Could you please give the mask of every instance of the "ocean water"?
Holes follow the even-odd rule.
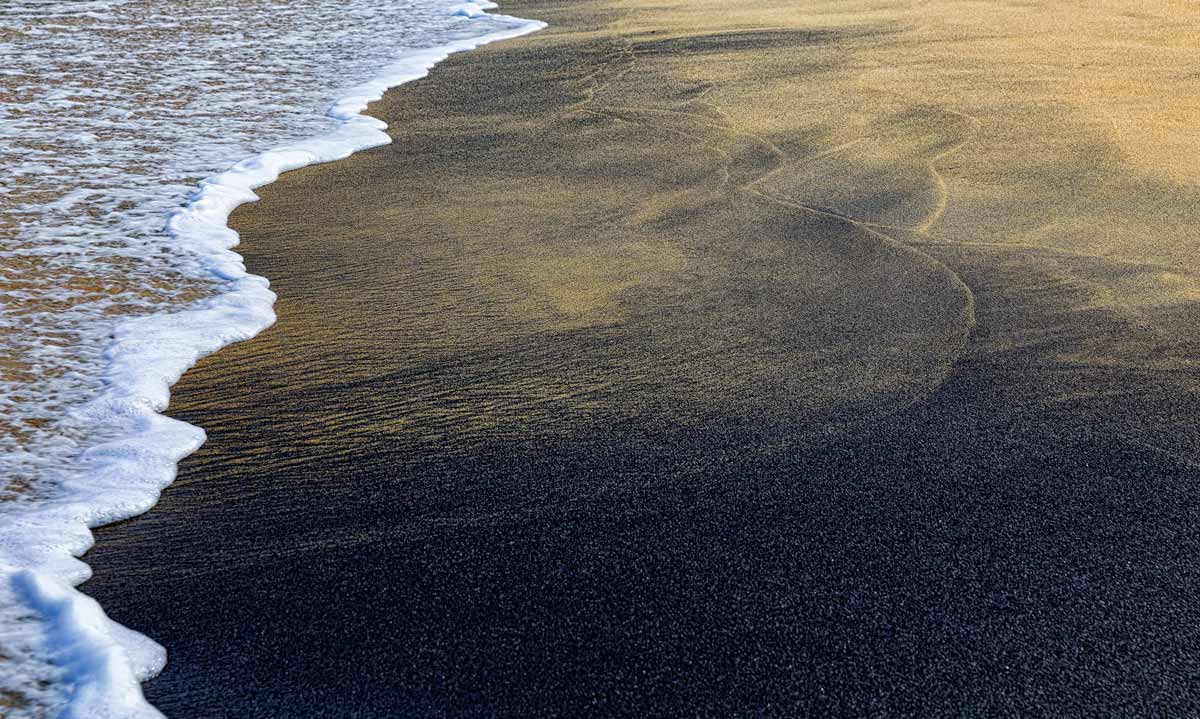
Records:
[[[13,0],[0,6],[0,267],[0,716],[157,717],[142,697],[139,684],[162,668],[166,652],[146,637],[109,622],[99,606],[73,588],[90,575],[80,556],[91,544],[90,528],[147,510],[174,476],[176,462],[203,443],[203,430],[163,417],[170,385],[201,356],[259,332],[273,321],[268,280],[248,274],[232,248],[238,237],[224,225],[229,212],[284,170],[337,158],[387,141],[382,123],[358,113],[385,89],[419,77],[448,53],[539,29],[539,23],[484,12],[492,4],[438,0],[310,0],[217,2],[213,0]]]

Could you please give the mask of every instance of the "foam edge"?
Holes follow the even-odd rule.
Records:
[[[96,601],[75,588],[91,576],[90,568],[79,559],[94,543],[90,529],[145,513],[157,502],[160,491],[174,480],[178,461],[199,448],[206,438],[202,429],[164,416],[171,386],[201,358],[229,344],[251,338],[275,322],[274,296],[266,279],[247,273],[241,257],[231,250],[240,240],[226,222],[237,206],[258,199],[253,190],[271,182],[288,170],[341,159],[357,151],[390,143],[384,122],[361,114],[388,89],[425,77],[431,68],[454,53],[544,29],[546,23],[492,15],[516,23],[513,27],[449,44],[403,54],[372,80],[353,88],[331,105],[328,115],[341,123],[330,133],[263,152],[201,182],[190,203],[169,218],[166,226],[184,251],[195,253],[213,275],[229,283],[227,291],[181,312],[140,317],[119,323],[107,351],[106,388],[96,399],[73,411],[80,420],[114,423],[129,430],[124,436],[83,451],[81,478],[65,483],[59,497],[12,515],[0,547],[0,571],[18,598],[42,618],[48,628],[45,643],[52,661],[65,669],[70,692],[64,719],[158,719],[163,715],[145,700],[140,683],[158,674],[166,664],[166,650],[150,639],[111,620]],[[471,19],[498,5],[482,0],[451,7],[451,13]]]

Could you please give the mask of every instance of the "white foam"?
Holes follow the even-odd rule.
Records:
[[[46,362],[61,356],[64,370],[59,397],[6,398],[9,407],[30,413],[30,406],[68,427],[102,428],[103,432],[60,433],[34,448],[12,447],[6,456],[11,465],[25,467],[44,483],[36,500],[3,504],[4,531],[0,539],[0,607],[9,601],[11,611],[0,616],[10,634],[37,631],[41,636],[28,638],[61,673],[54,679],[67,690],[62,716],[93,719],[160,717],[142,696],[140,683],[162,670],[167,653],[152,641],[109,620],[96,602],[73,588],[91,576],[88,566],[78,559],[92,546],[91,528],[142,513],[154,505],[162,489],[174,479],[177,462],[203,444],[203,430],[164,416],[171,385],[198,359],[230,343],[251,337],[274,322],[273,295],[266,279],[249,274],[233,248],[239,236],[226,225],[229,214],[237,205],[256,199],[253,189],[275,180],[283,171],[342,158],[356,151],[388,143],[384,122],[361,114],[384,90],[422,77],[449,54],[541,29],[544,24],[483,13],[493,3],[471,2],[450,6],[449,14],[473,22],[486,17],[488,24],[437,46],[406,51],[371,80],[344,91],[327,114],[338,122],[332,131],[257,154],[202,182],[188,204],[167,219],[171,251],[187,255],[182,274],[206,275],[218,293],[180,308],[159,301],[149,312],[103,324],[91,315],[80,314],[62,346],[37,346],[30,356]],[[71,242],[72,229],[47,223],[41,229],[47,243],[19,248],[18,257],[81,255],[90,259],[91,246]],[[99,176],[88,186],[66,191],[45,206],[58,213],[68,213],[100,196],[108,203],[121,201],[119,186],[107,189]],[[111,335],[94,363],[88,363],[90,334],[79,327],[103,326]],[[129,0],[87,3],[85,15],[110,19],[109,11]],[[95,130],[66,138],[77,145],[104,145],[98,121]],[[29,160],[20,172],[54,174],[54,165]],[[33,609],[40,622],[16,621],[21,605]],[[67,460],[50,462],[44,458],[59,451]],[[91,366],[103,367],[102,378],[88,375]],[[26,293],[34,299],[47,298],[35,289]]]

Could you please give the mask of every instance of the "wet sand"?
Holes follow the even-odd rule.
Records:
[[[372,110],[390,123],[393,145],[288,175],[235,215],[249,269],[272,278],[280,323],[258,338],[208,358],[175,388],[173,415],[205,427],[211,438],[149,515],[100,531],[88,590],[118,620],[165,644],[171,663],[146,694],[171,717],[1191,715],[1200,711],[1200,485],[1197,244],[1200,168],[1194,132],[1200,76],[1190,45],[1200,14],[1176,2],[1063,4],[790,2],[526,1],[506,3],[505,12],[550,21],[548,31],[452,58],[425,80],[392,92]]]

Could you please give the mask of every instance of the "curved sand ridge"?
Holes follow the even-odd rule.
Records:
[[[837,32],[773,31],[714,32],[662,38],[654,30],[597,52],[601,65],[586,76],[581,100],[569,107],[571,111],[645,128],[653,135],[667,134],[689,149],[701,148],[719,158],[717,167],[708,169],[705,182],[649,197],[632,210],[626,224],[671,235],[689,212],[709,212],[722,196],[746,195],[851,229],[852,239],[839,238],[837,252],[847,252],[862,273],[860,293],[889,308],[859,306],[855,312],[893,318],[906,313],[920,318],[919,341],[908,344],[885,332],[881,333],[893,352],[928,352],[932,360],[922,373],[878,381],[888,371],[885,365],[876,378],[856,366],[855,386],[844,386],[847,395],[878,392],[875,400],[892,392],[906,398],[895,406],[883,401],[874,412],[892,412],[935,388],[948,374],[974,324],[974,300],[969,288],[949,267],[892,234],[926,234],[946,209],[947,186],[934,165],[966,144],[978,121],[954,110],[923,107],[879,118],[856,139],[836,145],[802,144],[798,150],[746,129],[746,107],[731,108],[732,115],[713,99],[721,86],[708,82],[684,90],[678,99],[658,96],[636,105],[626,104],[633,87],[670,87],[681,80],[661,65],[671,66],[673,54],[683,67],[699,53],[717,54],[735,64],[739,51],[772,50],[786,58],[789,48],[837,42]],[[639,56],[661,61],[653,71],[671,78],[660,85],[636,77]],[[769,222],[727,217],[743,234],[770,237]],[[797,284],[781,291],[802,294],[815,284],[812,275],[790,273],[782,265],[775,270]],[[904,275],[928,277],[919,292],[897,278]],[[818,246],[797,222],[795,241]],[[724,80],[727,87],[753,84],[753,77]],[[879,246],[864,253],[856,244],[873,242]],[[760,388],[764,395],[779,400],[774,388]],[[870,346],[861,346],[862,357],[870,357]],[[879,273],[871,273],[872,263],[881,263]],[[826,389],[839,386],[825,377]],[[920,308],[904,306],[915,299]]]

